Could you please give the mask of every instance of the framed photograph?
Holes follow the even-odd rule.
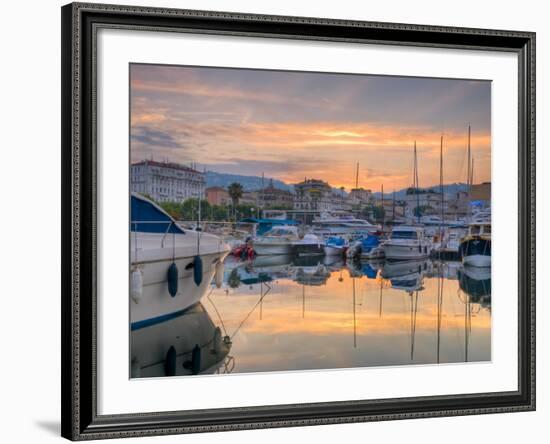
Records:
[[[78,440],[535,410],[535,34],[526,32],[74,3],[62,7],[62,436]]]

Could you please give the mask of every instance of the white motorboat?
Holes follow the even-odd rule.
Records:
[[[297,227],[293,226],[277,226],[266,232],[263,236],[255,238],[252,242],[254,251],[258,255],[288,255],[293,253],[293,244],[299,241],[300,238]]]
[[[346,239],[340,236],[332,236],[325,240],[324,249],[325,255],[330,256],[334,256],[343,257],[349,245]]]
[[[296,241],[292,245],[292,249],[293,253],[299,256],[312,255],[324,255],[324,248],[323,244],[321,240],[317,235],[310,233],[304,235],[304,237]]]
[[[161,208],[151,201],[137,194],[132,194],[131,198],[130,251],[131,264],[130,275],[130,320],[132,329],[140,328],[165,321],[179,315],[187,308],[198,302],[206,292],[215,276],[217,281],[223,278],[223,261],[229,252],[229,246],[216,236],[202,232],[183,229]]]
[[[386,258],[392,260],[409,260],[427,258],[430,254],[432,245],[430,240],[425,236],[424,227],[417,225],[404,225],[393,227],[390,239],[386,241],[383,245]]]
[[[332,236],[343,236],[355,234],[358,235],[379,232],[380,227],[372,224],[366,220],[356,218],[352,215],[342,214],[344,215],[334,215],[322,214],[320,218],[315,218],[312,223],[313,227],[313,232],[318,235],[325,237]]]

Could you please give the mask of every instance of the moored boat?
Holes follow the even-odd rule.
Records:
[[[381,259],[385,257],[384,250],[380,240],[379,236],[373,234],[369,234],[358,239],[350,246],[346,253],[348,258],[375,259]]]
[[[327,256],[337,256],[342,257],[345,253],[348,247],[348,243],[343,237],[339,236],[331,236],[326,239],[324,246],[324,251]]]
[[[369,233],[374,233],[379,231],[380,227],[372,224],[366,220],[356,218],[352,215],[344,214],[337,215],[323,214],[320,217],[313,220],[313,232],[318,235],[323,236],[326,236],[365,235]]]
[[[431,249],[431,241],[425,236],[424,227],[417,225],[404,225],[393,227],[390,239],[385,242],[383,246],[386,258],[392,260],[410,260],[426,258],[430,255]]]
[[[206,292],[215,276],[219,277],[220,282],[223,275],[223,261],[229,252],[229,247],[219,237],[199,231],[184,230],[164,210],[148,199],[137,194],[132,194],[131,199],[130,248],[131,267],[130,272],[130,320],[132,329],[140,328],[162,322],[179,315],[187,308],[198,302]]]
[[[464,237],[460,243],[459,251],[463,264],[479,267],[491,267],[491,222],[474,222],[469,225],[468,234]]]
[[[256,237],[252,242],[254,250],[257,255],[288,255],[293,253],[293,244],[300,240],[300,239],[297,227],[293,226],[278,226],[266,232],[263,236]]]
[[[313,234],[309,233],[302,236],[304,237],[292,243],[292,252],[298,256],[309,255],[324,255],[324,248],[321,239],[317,236]]]

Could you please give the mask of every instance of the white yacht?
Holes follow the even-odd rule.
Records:
[[[294,226],[276,226],[263,235],[256,238],[252,241],[254,251],[258,255],[289,255],[293,253],[293,244],[301,240],[300,239],[298,228]]]
[[[383,244],[384,248],[385,258],[392,260],[409,260],[425,258],[429,256],[431,252],[431,240],[425,236],[424,227],[417,225],[402,225],[393,227],[390,239]]]
[[[130,320],[132,329],[140,328],[162,322],[179,315],[187,308],[198,302],[206,292],[215,276],[220,279],[223,275],[223,261],[229,252],[229,246],[216,236],[202,232],[183,229],[161,208],[151,201],[137,194],[132,194],[131,199],[130,248]]]
[[[325,237],[332,236],[341,236],[355,234],[363,234],[374,233],[380,230],[380,227],[372,224],[366,220],[356,218],[352,215],[348,215],[344,214],[340,215],[336,215],[322,214],[320,218],[315,218],[312,223],[314,233]]]

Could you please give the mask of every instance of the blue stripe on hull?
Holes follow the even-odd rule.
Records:
[[[134,331],[174,319],[184,314],[198,304],[198,302],[182,310],[162,315],[156,317],[143,320],[131,323],[131,331]]]

